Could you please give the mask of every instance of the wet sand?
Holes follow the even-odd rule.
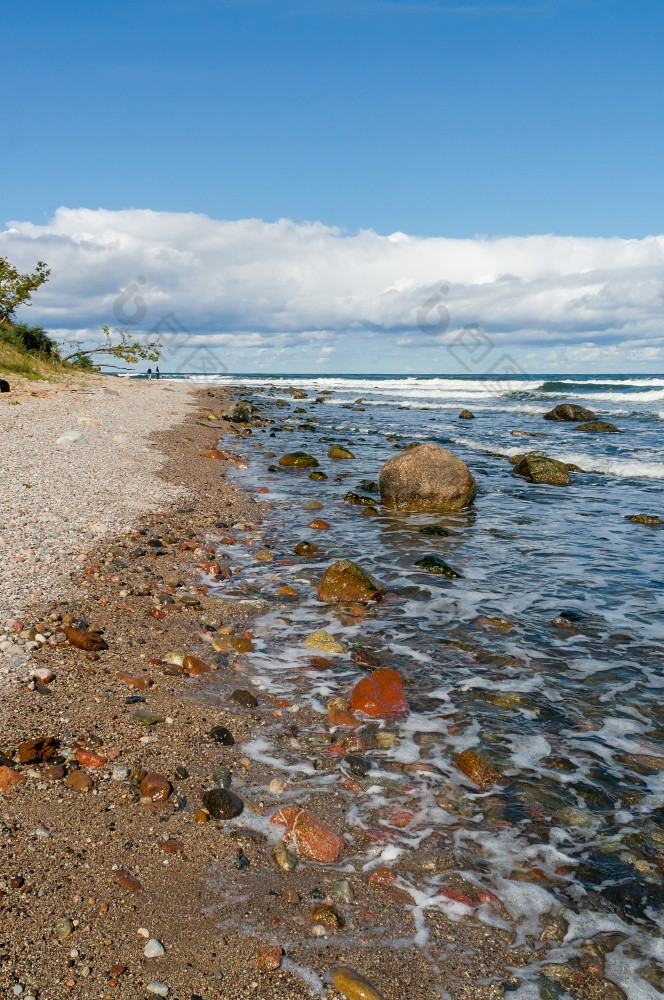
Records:
[[[201,580],[234,575],[233,546],[237,540],[259,551],[278,528],[279,511],[270,508],[269,495],[243,495],[225,477],[226,462],[204,458],[225,430],[199,424],[207,409],[222,410],[224,393],[199,391],[199,409],[153,440],[167,459],[160,476],[181,490],[171,509],[144,515],[130,532],[107,538],[79,565],[65,599],[54,596],[24,628],[53,634],[56,645],[42,644],[5,701],[0,718],[0,764],[21,777],[13,789],[0,795],[2,859],[0,873],[0,987],[17,995],[62,998],[165,996],[181,999],[306,998],[315,993],[339,1000],[344,996],[329,985],[332,970],[341,963],[360,971],[386,1000],[433,1000],[447,993],[457,1000],[490,1000],[508,995],[526,955],[512,947],[513,930],[485,926],[470,917],[454,922],[438,911],[428,914],[429,934],[445,961],[436,969],[412,940],[416,930],[407,895],[388,885],[370,884],[361,867],[352,873],[306,860],[289,872],[274,862],[275,833],[268,820],[280,806],[278,790],[268,798],[263,790],[277,775],[268,762],[248,758],[242,747],[278,722],[285,744],[320,721],[250,684],[252,622],[261,604],[240,594],[212,597]],[[324,794],[304,797],[303,806],[346,835],[345,861],[360,853],[343,821],[352,790],[339,783]],[[220,780],[218,766],[225,764],[245,811],[231,822],[217,821],[202,811],[202,794]],[[397,873],[414,886],[423,872],[452,870],[458,867],[446,841],[431,839]],[[595,971],[573,970],[575,997],[617,997]],[[108,649],[88,653],[63,638],[64,625],[101,630]],[[59,742],[49,760],[18,763],[20,744],[44,736]],[[172,652],[196,657],[212,670],[197,676],[185,676]],[[331,905],[346,923],[342,929],[312,920],[319,906]],[[241,462],[242,440],[228,432],[220,445],[233,461]],[[147,959],[143,931],[163,944],[165,955]],[[353,903],[340,902],[333,884],[343,877],[351,883]],[[261,968],[261,952],[284,952],[279,969]],[[532,940],[527,960],[546,960],[546,945]],[[215,743],[210,730],[226,726],[234,744]],[[36,668],[51,669],[55,678],[43,683],[29,680]],[[164,778],[171,790],[164,802],[153,801],[145,791],[164,789]],[[238,688],[255,696],[257,704],[232,696]],[[157,781],[138,787],[145,773],[162,777]],[[147,992],[155,982],[169,991]]]

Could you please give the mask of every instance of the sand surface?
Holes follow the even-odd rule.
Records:
[[[155,476],[165,460],[149,436],[180,421],[192,406],[194,390],[188,383],[149,382],[100,377],[86,379],[85,384],[27,389],[0,395],[0,652],[5,644],[5,659],[12,657],[4,630],[10,619],[20,617],[40,599],[64,595],[72,568],[81,563],[98,539],[129,526],[138,514],[174,499],[178,487]]]

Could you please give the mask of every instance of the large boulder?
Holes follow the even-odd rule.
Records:
[[[600,420],[592,420],[582,424],[573,429],[576,431],[591,433],[621,433],[618,427],[612,423]]]
[[[225,418],[233,422],[244,423],[251,423],[253,407],[250,401],[240,400],[230,407],[230,409],[224,414]]]
[[[10,392],[10,385],[8,381],[0,377],[0,392]]]
[[[385,593],[385,588],[375,580],[358,565],[348,560],[342,560],[334,563],[328,568],[317,589],[318,598],[325,603],[350,602],[368,603],[379,599]]]
[[[523,456],[514,468],[514,474],[534,483],[557,485],[569,485],[571,481],[568,469],[564,463],[542,455],[531,454]]]
[[[594,412],[579,405],[575,404],[560,404],[545,414],[544,419],[558,422],[567,421],[575,422],[593,420],[596,416]]]
[[[463,461],[439,445],[425,442],[417,447],[408,449],[388,460],[381,470],[379,480],[381,499],[385,506],[408,510],[431,511],[455,511],[472,503],[476,493],[476,484],[468,468]]]

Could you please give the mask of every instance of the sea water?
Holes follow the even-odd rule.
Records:
[[[251,546],[234,546],[233,563],[242,567],[242,582],[220,583],[218,593],[269,599],[258,626],[250,673],[257,685],[316,710],[324,722],[326,700],[347,693],[362,674],[349,653],[359,645],[402,673],[414,711],[403,722],[385,727],[397,737],[393,745],[367,753],[377,769],[346,815],[349,828],[385,830],[384,843],[369,843],[355,870],[369,871],[440,834],[460,858],[459,876],[501,901],[472,907],[443,895],[447,877],[436,875],[416,887],[416,942],[435,964],[443,958],[428,952],[427,910],[441,906],[452,920],[470,919],[511,927],[518,943],[537,941],[549,917],[562,912],[567,929],[546,960],[565,963],[597,932],[618,932],[618,944],[607,957],[606,974],[633,999],[661,996],[652,984],[661,968],[664,847],[664,529],[626,520],[632,514],[664,515],[664,376],[559,376],[512,378],[276,375],[200,377],[199,381],[238,386],[272,423],[229,446],[247,458],[233,478],[245,490],[269,487],[268,533],[277,564],[256,563]],[[360,480],[377,480],[383,463],[411,442],[435,441],[466,461],[479,487],[473,507],[448,515],[393,515],[380,510],[372,517],[343,499],[349,489],[366,495]],[[352,558],[386,585],[389,597],[365,617],[354,618],[316,600],[315,585],[333,559]],[[245,750],[286,776],[299,773],[298,793],[324,788],[331,774],[315,771],[296,740],[287,760],[275,752],[268,733]],[[582,469],[567,487],[535,485],[515,476],[509,456],[536,450]],[[579,403],[619,426],[621,434],[585,434],[575,424],[544,421],[544,414],[559,402]],[[455,756],[469,747],[484,755],[504,777],[502,786],[482,792],[454,767]],[[316,628],[329,630],[349,652],[331,656],[329,669],[306,671],[311,652],[301,646],[303,638]],[[307,472],[267,471],[280,455],[298,449],[313,454],[329,478],[312,482]],[[426,554],[440,557],[460,575],[454,579],[431,574],[416,565]],[[322,546],[322,557],[304,562],[292,557],[294,544],[304,538]],[[392,828],[384,814],[398,803],[409,807],[415,816],[405,827]],[[517,970],[525,985],[514,996],[538,996],[539,968]],[[286,608],[270,597],[278,583],[293,585],[302,596]],[[355,459],[335,462],[326,457],[331,442],[349,447]],[[324,517],[333,527],[323,535],[306,527],[311,517]],[[446,534],[424,536],[419,529],[435,524]],[[307,392],[305,400],[290,399],[288,386]],[[314,498],[325,505],[319,513],[303,509]],[[458,419],[461,408],[472,409],[474,420]],[[513,429],[546,436],[512,436]]]

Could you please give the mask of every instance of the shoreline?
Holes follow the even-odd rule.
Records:
[[[429,911],[431,937],[445,952],[439,972],[413,941],[417,931],[408,894],[427,865],[442,873],[459,867],[444,838],[399,872],[400,884],[371,882],[362,864],[362,831],[346,829],[345,816],[362,782],[343,783],[332,770],[326,792],[300,793],[259,747],[264,733],[276,731],[284,752],[300,734],[314,768],[329,769],[331,731],[325,716],[272,693],[251,674],[251,651],[262,630],[251,625],[267,601],[242,588],[242,557],[267,562],[266,552],[278,551],[279,512],[270,507],[270,496],[243,493],[225,476],[234,461],[242,469],[242,438],[220,422],[199,423],[208,408],[219,412],[229,393],[197,389],[195,406],[179,425],[156,436],[155,444],[167,458],[158,476],[181,487],[181,495],[162,510],[144,514],[129,533],[115,532],[78,566],[69,597],[41,610],[64,617],[51,625],[58,644],[33,651],[31,662],[54,672],[53,680],[19,684],[0,721],[0,764],[21,777],[13,790],[1,796],[3,860],[0,902],[6,924],[22,930],[4,943],[0,987],[34,986],[42,998],[149,996],[147,984],[163,984],[171,998],[302,1000],[316,994],[339,1000],[345,995],[327,986],[335,965],[349,965],[366,976],[376,990],[366,1000],[435,1000],[443,983],[455,1000],[497,1000],[516,988],[512,969],[547,954],[537,942],[525,952],[514,947],[513,931]],[[344,859],[336,866],[272,860],[282,833],[268,822],[282,801],[303,804],[346,836]],[[202,794],[227,782],[244,804],[242,815],[230,822],[202,816]],[[83,616],[92,629],[103,628],[108,650],[84,652],[57,636]],[[37,737],[54,737],[60,744],[50,760],[17,763],[19,745]],[[576,996],[607,1000],[623,995],[613,983],[581,976]],[[342,738],[343,752],[362,752],[376,735],[370,727]],[[331,907],[347,921],[345,930],[314,920],[318,906]],[[145,958],[143,928],[165,948],[163,957]],[[272,594],[286,581],[278,566],[294,564],[272,554]],[[228,599],[200,582],[238,578]],[[350,881],[352,902],[340,902],[335,884]],[[228,462],[203,458],[219,440]],[[294,598],[286,594],[276,606],[286,616]],[[185,677],[181,656],[197,657],[188,667],[196,676]]]

